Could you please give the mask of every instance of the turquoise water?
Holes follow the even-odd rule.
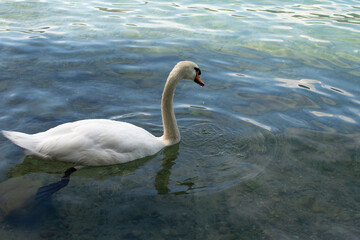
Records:
[[[33,196],[39,187],[58,181],[69,165],[26,158],[20,149],[4,138],[0,138],[0,239],[15,239],[304,239],[358,239],[360,216],[360,96],[359,91],[360,67],[360,9],[358,1],[225,1],[215,4],[210,1],[147,2],[142,1],[0,1],[0,129],[35,133],[66,122],[91,118],[104,118],[130,122],[145,128],[158,136],[162,134],[160,107],[161,94],[167,74],[179,60],[195,61],[201,69],[204,88],[188,82],[180,82],[173,100],[182,138],[181,144],[166,149],[154,157],[114,166],[81,169],[73,174],[68,185],[46,200],[36,201]]]

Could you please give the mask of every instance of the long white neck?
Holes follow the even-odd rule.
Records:
[[[180,133],[177,124],[173,108],[173,100],[174,92],[178,83],[182,78],[176,68],[170,73],[165,85],[162,97],[161,108],[163,127],[164,133],[161,138],[165,141],[167,145],[172,145],[178,143],[180,140]]]

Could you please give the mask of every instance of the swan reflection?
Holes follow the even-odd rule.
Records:
[[[155,177],[155,190],[156,188],[158,194],[165,194],[170,193],[171,190],[169,189],[168,185],[170,180],[171,170],[172,166],[176,163],[173,161],[175,161],[179,154],[178,152],[179,148],[179,144],[177,144],[167,148],[163,151],[163,160],[161,166],[162,167],[157,173]]]

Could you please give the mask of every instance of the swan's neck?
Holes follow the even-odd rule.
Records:
[[[173,108],[173,98],[177,83],[182,79],[177,72],[173,70],[170,74],[165,85],[162,97],[161,107],[162,119],[164,131],[162,138],[166,143],[168,145],[172,145],[178,143],[180,140],[180,133],[177,124]]]

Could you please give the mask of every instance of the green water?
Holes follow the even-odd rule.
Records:
[[[83,168],[73,174],[68,185],[47,199],[40,201],[34,199],[38,188],[58,181],[70,165],[27,158],[19,148],[4,138],[0,138],[0,239],[358,239],[360,219],[360,107],[359,89],[360,65],[360,9],[358,1],[223,1],[217,4],[207,1],[152,2],[136,1],[0,1],[0,129],[36,133],[66,122],[92,118],[103,118],[129,122],[145,128],[158,137],[162,134],[160,103],[163,86],[169,72],[179,60],[195,61],[201,69],[204,88],[188,82],[181,82],[176,90],[174,106],[182,140],[178,145],[165,149],[155,156],[116,166]]]

